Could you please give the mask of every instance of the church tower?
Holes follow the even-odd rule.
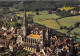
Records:
[[[45,36],[48,41],[48,35],[49,29],[47,27],[46,31]]]
[[[24,8],[24,15],[22,27],[22,32],[24,37],[28,36],[27,35],[27,31],[26,33],[28,26],[28,22],[26,18],[26,10]]]

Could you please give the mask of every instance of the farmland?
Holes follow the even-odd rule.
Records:
[[[42,10],[44,11],[39,11],[39,14],[42,15],[48,14],[47,10]],[[27,11],[26,14],[35,15],[36,15],[36,12],[34,11]],[[24,14],[24,12],[22,11],[18,12],[16,12],[14,13],[20,14]]]
[[[47,10],[43,10],[45,11],[39,11],[39,15],[36,15],[36,12],[32,11],[34,12],[30,11],[25,13],[28,14],[33,15],[33,22],[43,25],[50,28],[55,29],[60,32],[63,33],[67,34],[68,30],[66,29],[62,29],[61,31],[60,26],[61,25],[64,27],[65,26],[69,28],[72,26],[73,28],[76,22],[80,22],[80,18],[79,20],[80,16],[80,15],[76,16],[69,17],[65,17],[60,19],[58,19],[58,21],[60,24],[60,25],[57,23],[55,19],[59,18],[60,16],[55,15],[57,14],[48,14]],[[22,12],[17,12],[16,15],[22,17],[24,16],[24,13]],[[80,33],[80,32],[76,31],[79,29],[75,29],[69,33],[72,33],[76,32]]]
[[[72,1],[74,0],[70,1],[65,0],[60,1],[58,0],[54,1],[50,0],[52,1],[47,1],[39,0],[41,1],[35,0],[37,1],[31,1],[22,0],[18,1],[0,1],[0,41],[1,39],[0,44],[0,56],[29,56],[27,55],[32,56],[46,56],[44,55],[49,56],[57,56],[55,55],[60,56],[58,55],[63,56],[76,56],[80,55],[80,8],[79,3],[80,5],[79,1]],[[41,52],[41,50],[43,51],[45,52]],[[67,52],[65,51],[69,51],[70,52]],[[48,50],[46,49],[47,47],[48,49]],[[62,49],[61,51],[60,49],[61,49]],[[59,49],[60,51],[59,53]],[[68,50],[67,49],[68,47]]]
[[[39,15],[33,16],[35,20],[35,18],[44,18],[55,19],[60,17],[55,14],[48,14],[46,15]]]
[[[80,18],[79,20],[80,16],[80,15],[78,16],[66,17],[58,20],[59,23],[63,26],[69,27],[74,26],[74,25],[76,22],[80,22]]]
[[[55,20],[56,19],[60,17],[60,16],[55,15],[57,14],[48,14],[48,12],[46,11],[42,11],[40,12],[39,10],[39,14],[41,15],[36,15],[36,12],[26,12],[26,14],[30,14],[33,15],[33,20],[34,22],[45,26],[53,29],[59,29],[60,27]],[[24,16],[24,13],[22,12],[17,12],[17,14],[15,15],[22,17]]]
[[[60,26],[55,20],[51,20],[50,18],[51,16],[48,18],[47,16],[49,15],[41,17],[40,16],[42,15],[37,16],[39,15],[33,17],[36,17],[34,18],[34,22],[35,22],[48,27],[54,29],[55,29],[60,32],[63,33],[67,34],[68,30],[66,29],[64,29],[60,30]],[[72,26],[73,28],[76,22],[80,22],[80,18],[79,20],[80,16],[80,15],[78,16],[66,17],[58,20],[59,23],[63,26],[69,27],[68,28]],[[72,34],[75,32],[79,34],[80,34],[80,32],[77,30],[80,30],[80,28],[76,29],[75,29],[70,32]],[[56,16],[52,17],[54,18],[55,17],[56,19]]]
[[[55,19],[60,17],[61,16],[57,16],[56,14],[48,14],[48,12],[46,11],[42,11],[40,12],[39,10],[39,14],[41,15],[36,15],[36,12],[33,12],[29,11],[31,12],[26,12],[26,14],[34,15],[33,16],[33,18],[51,18]],[[16,15],[22,17],[24,16],[24,13],[22,12],[16,12]]]
[[[71,32],[73,35],[74,32],[78,34],[80,34],[80,28],[76,28],[72,30]]]
[[[40,24],[53,29],[59,29],[61,27],[55,22],[57,21],[49,19],[43,18],[35,18],[33,21],[36,23]]]
[[[64,29],[60,30],[60,29],[56,31],[67,34],[68,30]]]

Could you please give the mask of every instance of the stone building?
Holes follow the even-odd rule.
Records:
[[[10,26],[9,31],[11,31],[11,33],[14,29],[14,27],[12,26]]]
[[[22,29],[17,29],[17,35],[22,35]]]
[[[9,48],[11,52],[15,52],[17,49],[16,38],[12,38],[8,41],[10,41],[9,44]]]
[[[37,52],[37,43],[42,44],[43,44],[43,41],[42,36],[33,34],[31,34],[27,36],[26,43],[26,48],[25,46],[26,50],[34,52]],[[38,45],[39,46],[38,50],[39,48],[40,52],[42,47]]]
[[[30,51],[35,52],[40,51],[40,53],[43,49],[43,45],[45,45],[43,43],[44,39],[48,39],[49,34],[47,33],[49,33],[49,29],[44,29],[44,27],[40,26],[36,25],[38,26],[33,25],[35,26],[31,25],[30,24],[31,27],[28,26],[28,18],[26,18],[26,11],[24,9],[24,14],[23,23],[21,29],[22,32],[20,33],[22,33],[22,38],[24,39],[23,44],[24,42],[24,49]],[[20,38],[21,42],[22,42],[21,38],[20,36],[18,39]],[[29,31],[28,30],[30,30],[30,34],[28,34]],[[20,35],[21,35],[21,34],[19,34],[19,31],[17,35]],[[28,29],[28,28],[29,28],[30,29]],[[19,44],[19,41],[18,42]]]
[[[3,47],[7,48],[9,44],[9,40],[0,38],[0,47]]]
[[[42,27],[38,27],[40,26],[36,27],[33,27],[31,31],[31,34],[27,36],[25,44],[26,43],[25,47],[26,45],[25,49],[29,51],[36,52],[42,52],[43,50],[44,43],[44,39],[48,39],[48,34],[49,30],[48,32],[49,29],[45,29]]]
[[[24,14],[23,23],[21,29],[22,27],[22,33],[26,38],[27,34],[28,22],[26,18],[26,12],[24,8]]]
[[[4,24],[1,29],[3,30],[7,30],[7,28]]]
[[[18,35],[16,40],[17,44],[22,43],[23,43],[22,36],[20,35]]]
[[[32,27],[31,34],[42,35],[43,40],[44,39],[48,39],[49,35],[49,29],[47,28],[46,30],[45,28],[40,26],[35,26],[37,27]]]

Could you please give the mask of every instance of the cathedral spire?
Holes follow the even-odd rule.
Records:
[[[24,7],[24,18],[26,21],[26,9]]]
[[[28,25],[28,23],[26,17],[26,9],[24,7],[24,13],[23,24],[23,30],[22,28],[23,32],[23,35],[26,36],[26,32]]]
[[[24,15],[23,22],[23,26],[27,27],[26,26],[26,10],[24,8]]]

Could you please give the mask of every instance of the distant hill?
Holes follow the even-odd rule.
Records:
[[[64,0],[44,0],[42,1],[42,0],[31,1],[31,0],[30,1],[26,1],[27,0],[21,1],[21,0],[16,0],[16,1],[13,1],[13,0],[12,1],[11,0],[8,0],[8,1],[0,1],[0,7],[13,7],[14,8],[20,9],[20,10],[23,9],[23,7],[25,6],[27,10],[28,9],[28,10],[36,10],[36,9],[55,9],[57,7],[57,8],[62,7],[63,5],[66,5],[66,6],[75,6],[79,4],[79,1],[78,0],[74,1],[74,0],[71,0],[71,1],[69,0],[69,1],[66,0],[65,2]],[[25,4],[25,5],[24,5]]]

